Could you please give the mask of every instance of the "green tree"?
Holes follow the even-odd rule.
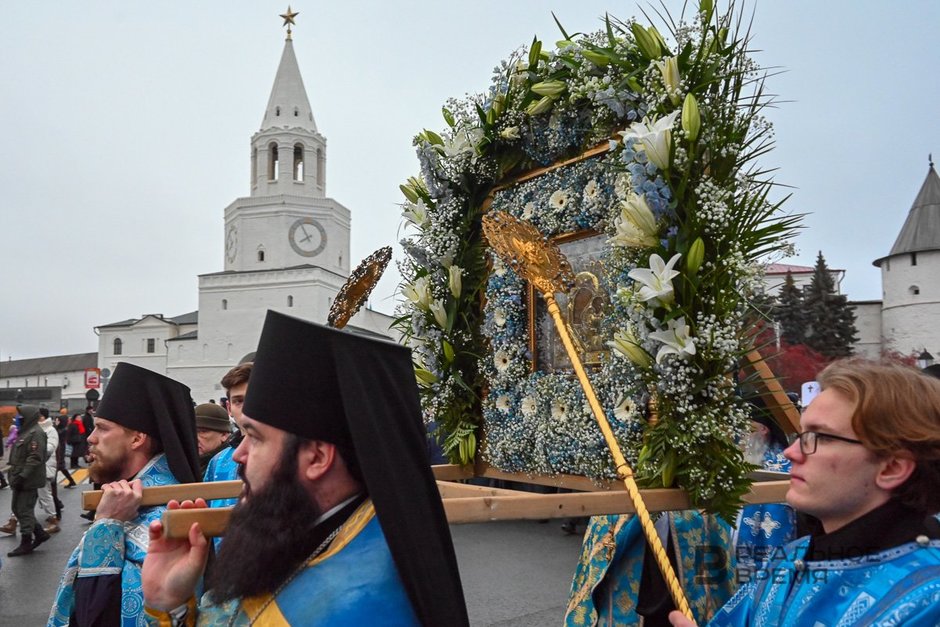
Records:
[[[824,258],[820,250],[815,267],[813,277],[803,296],[803,310],[805,318],[805,329],[802,342],[819,353],[830,358],[846,357],[852,354],[852,347],[857,339],[854,309],[848,305],[846,296],[836,294],[834,282]]]
[[[791,345],[802,344],[806,327],[806,318],[804,308],[802,291],[796,287],[791,271],[788,271],[783,285],[777,297],[777,301],[774,311],[774,319],[778,325],[780,337],[783,341]]]

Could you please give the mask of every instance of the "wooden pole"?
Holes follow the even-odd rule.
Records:
[[[624,499],[623,489],[607,491],[543,494],[439,481],[437,481],[447,519],[450,524],[459,524],[528,519],[564,518],[576,516],[611,514],[634,514],[637,510],[629,500]],[[224,536],[232,508],[207,508],[203,509],[181,509],[164,512],[163,521],[166,537],[180,539],[186,538],[192,524],[198,521],[206,537]],[[643,500],[648,511],[658,512],[689,509],[690,505],[688,494],[683,490],[671,488],[643,490]],[[742,497],[746,503],[778,503],[783,501],[789,486],[789,480],[772,480],[753,484],[749,492]]]
[[[197,498],[202,498],[208,501],[216,499],[237,498],[242,494],[243,482],[239,480],[213,482],[182,484],[148,487],[143,489],[141,506],[149,506],[166,504],[171,500],[193,500]],[[83,491],[82,498],[82,509],[87,510],[96,510],[104,492],[100,490]]]

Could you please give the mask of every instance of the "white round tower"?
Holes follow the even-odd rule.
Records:
[[[882,315],[882,338],[884,348],[898,351],[904,354],[919,353],[926,350],[934,355],[940,355],[940,181],[931,158],[927,176],[910,210],[906,220],[889,254],[874,261],[874,265],[881,268],[883,292]]]

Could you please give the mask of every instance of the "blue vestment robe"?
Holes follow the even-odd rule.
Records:
[[[925,535],[922,542],[911,542],[879,552],[846,559],[815,561],[805,559],[810,540],[807,536],[788,545],[763,567],[757,570],[753,579],[741,587],[731,600],[717,613],[709,625],[720,626],[780,627],[823,627],[876,626],[935,627],[940,624],[940,540],[928,541]]]
[[[564,622],[566,627],[582,627],[598,625],[639,625],[640,617],[635,611],[640,585],[646,541],[638,518],[628,515],[593,516],[585,533],[580,560],[575,572]],[[674,544],[678,558],[677,575],[697,620],[704,622],[730,597],[734,589],[733,562],[729,551],[731,527],[717,517],[691,511],[667,512],[671,540]]]
[[[211,592],[202,596],[198,608],[191,608],[186,617],[186,624],[207,627],[262,625],[270,627],[319,625],[337,626],[408,627],[420,625],[402,583],[370,500],[366,500],[339,529],[339,533],[324,552],[308,561],[301,571],[274,597],[269,594],[217,604],[212,603]],[[147,610],[151,625],[170,626],[169,617],[166,613]]]
[[[208,464],[203,478],[203,482],[211,482],[237,480],[240,479],[238,472],[238,463],[232,458],[236,447],[230,446],[226,446],[213,457]],[[232,498],[230,499],[214,499],[207,504],[211,507],[231,507],[237,504],[238,499]]]
[[[796,538],[796,513],[789,505],[778,503],[745,505],[742,509],[737,519],[733,542],[737,565],[736,570],[738,580],[747,580],[756,565],[766,560],[778,549]],[[780,472],[790,472],[790,462],[783,455],[783,446],[773,444],[765,452],[762,469]]]
[[[106,623],[101,617],[119,613],[121,627],[136,627],[143,622],[144,607],[141,583],[141,569],[149,542],[149,526],[152,521],[160,519],[167,506],[140,507],[136,518],[127,522],[110,519],[96,520],[86,532],[69,558],[58,588],[48,622],[49,627],[67,626],[77,610],[97,624],[114,624],[109,619]],[[143,487],[169,485],[179,483],[170,471],[166,455],[160,454],[150,460],[135,477],[141,480]],[[76,607],[76,587],[105,583],[105,578],[115,579],[120,578],[120,608],[110,607],[112,601],[106,586],[101,586],[92,594],[94,607]]]

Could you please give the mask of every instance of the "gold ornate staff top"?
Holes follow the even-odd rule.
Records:
[[[359,309],[365,301],[381,277],[392,255],[392,248],[387,246],[377,250],[361,262],[347,280],[338,293],[331,307],[327,320],[328,325],[335,328],[342,328]]]
[[[291,25],[296,25],[294,20],[297,15],[299,15],[299,12],[292,12],[290,5],[289,5],[286,14],[280,14],[279,16],[285,20],[282,26],[287,26],[287,38],[288,40],[292,38],[292,34]]]
[[[504,262],[508,264],[542,293],[578,379],[615,462],[618,477],[623,481],[649,544],[675,604],[690,620],[694,620],[690,608],[637,486],[632,469],[624,457],[576,350],[554,296],[555,291],[566,291],[573,279],[571,267],[556,245],[543,236],[534,226],[503,212],[494,212],[484,216],[482,221],[485,236],[491,246]]]
[[[542,235],[535,226],[503,212],[493,212],[483,218],[484,233],[491,246],[497,253],[515,272],[523,277],[542,293],[566,292],[575,280],[572,268],[555,243]]]

